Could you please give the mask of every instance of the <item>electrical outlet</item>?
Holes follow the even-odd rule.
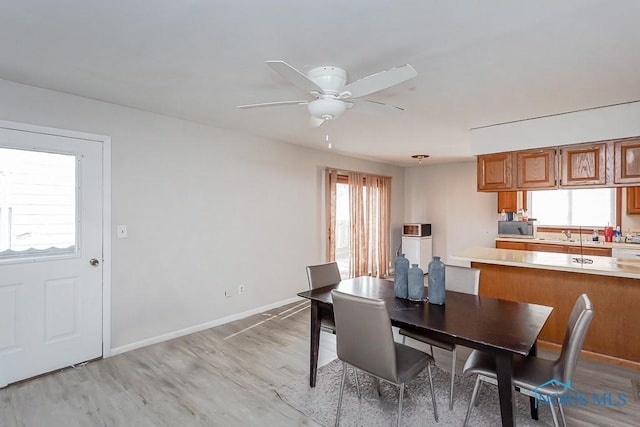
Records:
[[[240,284],[238,288],[238,293],[240,294],[244,294],[245,292],[245,286],[242,284]]]
[[[225,297],[227,298],[231,298],[232,296],[232,292],[229,290],[225,290]]]

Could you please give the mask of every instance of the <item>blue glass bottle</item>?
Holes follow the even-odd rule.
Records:
[[[424,273],[417,263],[412,265],[408,272],[408,299],[414,301],[424,301]]]
[[[397,258],[394,261],[394,289],[396,297],[406,299],[408,296],[408,279],[409,261],[404,254],[399,254]]]
[[[434,256],[432,261],[428,264],[428,295],[429,303],[440,305],[445,304],[445,264],[441,261],[439,256]]]

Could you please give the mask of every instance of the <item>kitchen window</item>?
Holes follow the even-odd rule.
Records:
[[[529,191],[528,195],[529,217],[537,219],[539,224],[545,226],[565,226],[599,228],[609,225],[615,226],[616,192],[615,188],[596,188],[592,189],[552,190]]]

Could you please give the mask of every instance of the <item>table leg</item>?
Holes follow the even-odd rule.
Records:
[[[500,408],[501,411],[502,425],[511,427],[515,425],[514,416],[514,402],[513,395],[512,372],[512,357],[510,353],[506,352],[496,353],[496,369],[498,385]]]
[[[531,418],[534,420],[538,420],[538,408],[536,404],[536,400],[534,397],[530,396],[529,398],[530,402],[530,410]],[[529,354],[530,357],[536,357],[537,355],[537,346],[535,341]]]
[[[310,376],[309,383],[310,387],[315,387],[316,382],[319,348],[321,328],[321,316],[318,302],[311,300],[310,343]]]

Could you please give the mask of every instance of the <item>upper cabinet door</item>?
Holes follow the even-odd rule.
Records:
[[[627,201],[626,212],[628,215],[633,214],[635,215],[640,214],[640,187],[627,187],[626,189]]]
[[[636,183],[640,183],[640,138],[631,138],[623,140],[614,141],[614,184]]]
[[[560,147],[561,159],[560,167],[561,171],[561,181],[560,185],[563,187],[572,187],[602,185],[606,185],[606,153],[607,149],[605,143],[596,143],[594,144],[583,144]]]
[[[539,149],[516,152],[517,183],[516,188],[535,188],[539,189],[548,188],[556,188],[556,148]]]
[[[477,171],[477,177],[478,191],[489,191],[508,190],[513,187],[513,158],[512,153],[500,153],[478,156]]]

